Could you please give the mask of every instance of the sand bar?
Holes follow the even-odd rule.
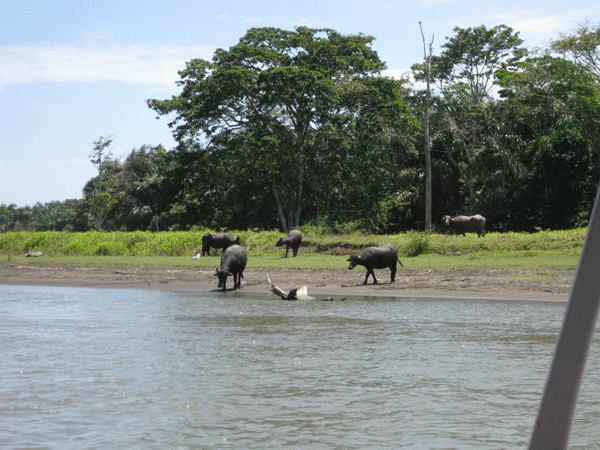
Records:
[[[509,300],[555,301],[564,302],[568,300],[575,274],[574,270],[547,276],[521,270],[488,270],[451,272],[431,270],[415,270],[399,267],[395,283],[391,283],[389,269],[375,270],[378,282],[375,286],[370,278],[367,286],[362,285],[366,272],[361,266],[353,270],[337,269],[302,269],[290,268],[270,269],[247,267],[240,292],[272,294],[267,283],[267,271],[273,283],[285,290],[307,285],[309,294],[319,299],[325,297],[341,298],[351,296],[368,296],[434,298],[463,298]],[[204,292],[217,291],[217,281],[212,268],[189,266],[182,267],[60,264],[48,264],[35,261],[26,263],[6,261],[0,263],[0,284],[9,285],[136,289],[147,289]],[[234,285],[231,278],[228,282],[228,289]]]

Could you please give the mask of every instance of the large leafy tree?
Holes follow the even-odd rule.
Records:
[[[489,154],[502,150],[496,141],[490,138],[489,124],[494,122],[494,74],[500,69],[515,70],[517,64],[527,54],[526,50],[520,47],[523,41],[513,29],[504,25],[500,25],[489,29],[482,25],[474,28],[454,28],[455,35],[448,38],[440,55],[431,56],[431,78],[438,89],[438,95],[434,100],[432,115],[432,136],[437,148],[442,150],[442,158],[448,162],[459,175],[458,183],[466,190],[466,205],[459,204],[447,210],[454,209],[459,212],[473,209],[476,202],[476,195],[484,189],[490,178],[502,168],[493,167],[493,162],[502,160]],[[426,65],[419,63],[412,66],[416,79],[424,79],[427,74]]]
[[[98,229],[115,230],[159,229],[154,218],[162,213],[166,204],[172,201],[172,193],[164,182],[163,175],[167,170],[168,156],[164,148],[160,145],[156,146],[143,145],[139,148],[133,149],[124,161],[113,159],[108,155],[104,155],[101,160],[101,169],[96,177],[91,178],[84,187],[83,192],[92,222]],[[101,228],[98,224],[98,216],[102,219]]]
[[[158,211],[158,205],[165,193],[159,186],[162,175],[166,169],[167,161],[167,155],[165,150],[161,145],[155,146],[143,145],[140,147],[132,150],[123,162],[119,162],[116,172],[111,179],[111,187],[113,195],[117,202],[113,209],[112,214],[115,228],[122,229],[140,229],[151,228],[151,221]]]
[[[512,216],[520,222],[519,228],[529,228],[536,226],[559,228],[584,225],[587,221],[597,186],[599,170],[598,118],[600,114],[600,98],[593,75],[569,60],[545,55],[520,62],[518,71],[499,70],[496,75],[503,103],[506,135],[518,136],[520,143],[515,149],[515,155],[528,171],[519,189],[514,191],[515,206],[519,213]]]
[[[110,168],[116,163],[111,159],[112,139],[104,137],[100,137],[94,144],[93,149],[90,153],[89,158],[98,171],[98,176],[92,179],[84,188],[84,193],[89,206],[90,218],[99,230],[103,229],[111,208],[116,202],[108,188]]]
[[[564,34],[558,39],[551,43],[551,49],[558,53],[563,57],[571,61],[583,70],[591,74],[595,77],[596,83],[600,83],[600,25],[593,26],[588,23],[580,24],[571,34]]]
[[[174,120],[169,124],[174,130],[174,135],[180,143],[201,142],[205,151],[218,153],[227,169],[261,178],[260,187],[270,189],[282,228],[287,229],[298,225],[305,198],[308,163],[321,160],[316,151],[323,148],[323,136],[329,136],[339,143],[341,132],[348,132],[360,111],[366,79],[384,69],[385,65],[371,47],[373,37],[362,35],[342,35],[331,29],[313,29],[300,27],[293,31],[270,28],[251,29],[229,50],[217,49],[211,61],[197,59],[190,61],[180,73],[182,93],[167,100],[149,100],[147,104],[161,115],[174,114]]]
[[[545,55],[540,57],[530,58],[520,63],[517,71],[500,70],[496,73],[497,83],[501,88],[500,96],[510,101],[512,105],[519,105],[528,109],[510,118],[513,122],[533,135],[545,134],[560,126],[567,124],[577,127],[597,147],[600,105],[600,92],[592,74],[584,70],[579,66],[565,59]]]
[[[458,27],[454,28],[455,36],[447,38],[447,43],[442,45],[442,54],[431,57],[431,77],[442,91],[462,83],[466,86],[473,104],[480,103],[490,96],[494,88],[494,73],[498,70],[515,68],[516,64],[527,55],[527,50],[521,47],[523,41],[513,29],[503,24],[489,29],[482,25],[478,27],[465,29]],[[413,69],[418,79],[424,79],[426,72],[424,64],[414,64]]]

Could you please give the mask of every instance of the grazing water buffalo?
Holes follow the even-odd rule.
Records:
[[[216,233],[206,232],[202,238],[202,256],[204,256],[207,252],[210,257],[210,251],[211,247],[216,249],[219,248],[225,249],[230,246],[235,244],[240,245],[240,241],[239,237],[235,237],[228,233]]]
[[[464,237],[466,233],[477,233],[479,237],[485,237],[485,231],[486,219],[478,214],[473,216],[458,216],[453,218],[447,215],[443,217],[443,222],[451,228],[457,235],[461,233]]]
[[[291,230],[286,236],[279,239],[275,245],[278,247],[285,245],[286,247],[286,252],[285,256],[287,259],[289,248],[292,247],[293,251],[293,256],[296,257],[298,252],[299,247],[302,239],[302,233],[297,230]]]
[[[350,263],[348,269],[352,269],[358,265],[366,266],[367,272],[363,285],[366,285],[369,275],[372,275],[375,285],[377,282],[373,269],[377,269],[390,268],[391,272],[391,283],[395,282],[395,276],[397,268],[396,262],[399,262],[401,266],[403,266],[398,257],[397,249],[389,243],[378,247],[369,247],[359,255],[350,255],[348,260]]]
[[[243,248],[236,244],[231,246],[230,246],[224,250],[221,259],[221,267],[216,269],[215,277],[216,275],[219,281],[218,286],[220,288],[224,291],[226,290],[226,283],[228,275],[233,275],[234,285],[234,290],[241,288],[241,280],[243,277],[243,272],[247,263],[247,257],[246,252]]]

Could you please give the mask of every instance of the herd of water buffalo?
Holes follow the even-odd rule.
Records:
[[[241,247],[239,237],[235,237],[229,233],[217,233],[207,232],[202,239],[202,256],[210,255],[210,249],[223,249],[221,257],[220,267],[216,269],[215,275],[218,279],[218,287],[225,291],[228,276],[233,276],[234,285],[233,290],[240,289],[244,270],[247,264],[247,255],[245,249]],[[397,248],[390,244],[385,244],[378,247],[369,247],[358,255],[350,255],[348,262],[350,263],[348,268],[352,269],[358,265],[364,266],[367,272],[363,285],[367,283],[370,274],[373,279],[373,284],[378,284],[373,270],[389,268],[391,272],[391,282],[394,283],[398,262],[402,266],[398,256]],[[485,237],[486,218],[478,214],[473,216],[444,216],[443,221],[456,235],[468,233],[477,233],[479,237]],[[293,250],[293,256],[296,257],[302,240],[302,233],[298,230],[292,230],[285,236],[280,238],[274,246],[281,247],[286,246],[286,252],[284,257],[288,257],[289,248]]]

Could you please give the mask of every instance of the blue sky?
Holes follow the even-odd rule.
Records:
[[[388,66],[387,76],[399,76],[424,57],[418,21],[422,22],[427,42],[434,36],[434,54],[456,27],[509,25],[519,32],[528,48],[544,45],[588,19],[593,24],[600,23],[600,1],[506,0],[501,2],[449,0],[344,0],[290,1],[286,0],[116,1],[111,0],[61,1],[0,1],[0,204],[30,205],[82,197],[82,187],[97,171],[88,158],[94,142],[101,136],[113,137],[113,157],[120,158],[144,144],[155,145],[162,144],[169,150],[175,145],[165,118],[156,121],[156,114],[145,105],[148,98],[164,99],[177,94],[178,73],[191,58],[210,59],[215,49],[234,46],[249,28],[269,26],[292,30],[297,26],[332,28],[343,34],[362,33],[376,37],[373,47]]]

